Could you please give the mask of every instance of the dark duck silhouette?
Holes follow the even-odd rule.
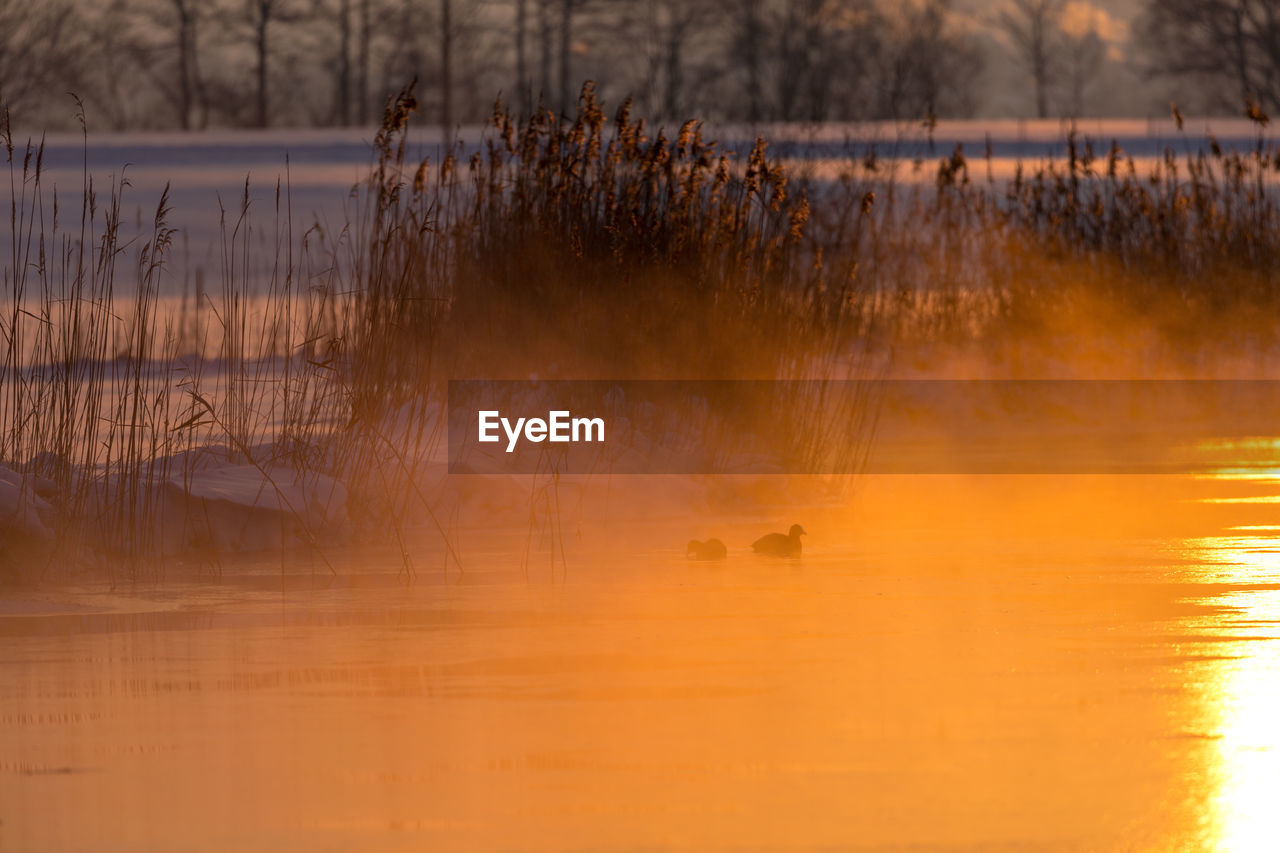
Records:
[[[793,524],[788,534],[772,533],[766,535],[755,541],[752,545],[753,550],[758,554],[780,557],[792,557],[801,555],[801,535],[807,535],[805,530],[798,524]]]
[[[697,540],[691,540],[687,547],[686,556],[695,560],[718,560],[726,558],[727,550],[725,544],[717,538],[711,538],[704,542]]]

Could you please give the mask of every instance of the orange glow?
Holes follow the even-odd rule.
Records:
[[[1277,570],[1273,530],[1262,524],[1220,526],[1219,481],[1182,477],[868,477],[850,509],[812,507],[802,559],[771,559],[750,554],[751,536],[775,526],[747,516],[706,516],[694,531],[679,522],[616,523],[572,536],[567,582],[538,574],[527,584],[502,541],[455,586],[425,572],[408,588],[392,574],[281,582],[269,565],[209,590],[176,584],[123,596],[97,589],[33,599],[0,620],[11,674],[0,689],[4,845],[20,849],[81,847],[104,832],[133,846],[258,849],[336,844],[388,850],[594,847],[773,847],[1034,844],[1110,849],[1264,849],[1275,834],[1277,672],[1274,635]],[[719,534],[729,547],[725,561],[687,561],[683,545],[691,534]],[[615,513],[641,490],[615,482]]]

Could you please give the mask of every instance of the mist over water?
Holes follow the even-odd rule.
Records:
[[[867,477],[850,506],[806,507],[807,549],[798,561],[757,558],[746,546],[763,522],[737,513],[641,524],[625,520],[626,483],[620,486],[619,520],[570,535],[568,573],[553,582],[546,566],[520,567],[500,535],[464,534],[460,545],[475,558],[455,583],[426,568],[407,587],[389,564],[361,557],[336,578],[248,567],[211,584],[31,593],[5,603],[0,737],[1,839],[17,849],[266,849],[336,843],[364,849],[587,848],[639,845],[698,849],[852,847],[1108,849],[1264,849],[1277,827],[1260,785],[1277,772],[1270,748],[1277,577],[1267,482],[1177,477],[899,477]],[[723,563],[686,562],[679,535],[718,533],[731,547]]]
[[[0,849],[742,849],[1268,849],[1280,832],[1269,795],[1280,768],[1272,722],[1280,708],[1280,532],[1270,316],[1248,301],[1213,307],[1213,286],[1151,298],[1120,292],[1147,269],[1039,247],[985,242],[987,268],[1048,271],[1017,294],[941,286],[922,294],[857,284],[874,273],[798,245],[786,207],[758,228],[772,242],[742,266],[802,258],[803,312],[774,292],[700,291],[671,239],[671,267],[624,268],[580,252],[594,294],[536,232],[465,260],[450,306],[462,320],[440,332],[437,374],[358,375],[361,383],[318,385],[336,401],[299,420],[289,370],[327,378],[342,367],[343,347],[263,323],[258,342],[216,357],[201,398],[155,430],[167,436],[233,410],[249,424],[239,446],[182,446],[156,507],[180,510],[184,525],[141,570],[117,552],[84,569],[64,550],[0,603]],[[876,383],[881,407],[856,431],[807,415],[798,396],[749,408],[738,422],[678,413],[664,435],[700,430],[720,441],[721,456],[681,467],[567,466],[542,453],[523,471],[479,464],[451,473],[437,381],[450,378],[847,380]],[[165,181],[185,241],[164,287],[193,288],[198,266],[216,281],[220,197],[238,211],[247,170],[257,239],[274,253],[284,232],[300,240],[315,216],[346,225],[350,183],[366,173],[367,143],[345,133],[251,137],[197,149],[157,142],[131,172],[141,234]],[[440,319],[416,290],[364,331],[393,354]],[[798,451],[843,453],[848,467],[802,467],[774,446],[733,445],[734,432],[793,438]],[[50,484],[18,464],[0,471],[0,495],[46,511]],[[867,251],[939,277],[967,273],[893,243],[904,231]],[[807,531],[799,557],[761,557],[751,543],[799,523]],[[862,298],[903,324],[894,334],[870,319],[853,334],[838,321]],[[72,145],[56,142],[48,180],[80,186]],[[789,168],[837,144],[821,139],[781,144]],[[728,546],[724,560],[688,560],[685,543],[716,537]],[[999,156],[1022,157],[1043,141],[1011,125]],[[293,228],[280,230],[274,184],[286,146],[291,160],[280,206]],[[94,170],[121,158],[138,140],[117,139],[93,156]],[[904,173],[937,135],[899,148]],[[476,231],[488,239],[510,223],[503,208]],[[272,282],[270,253],[242,281]],[[268,351],[273,355],[236,374],[235,356]],[[973,232],[934,218],[945,243]],[[304,291],[332,271],[320,265],[299,274]],[[372,535],[350,532],[368,518],[390,519]],[[945,186],[931,217],[955,212]],[[183,312],[182,294],[165,291],[166,311]],[[743,210],[766,210],[765,196],[746,195]],[[0,565],[35,566],[9,550]]]

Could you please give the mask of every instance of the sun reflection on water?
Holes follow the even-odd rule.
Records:
[[[1274,851],[1280,840],[1280,728],[1280,647],[1273,641],[1250,644],[1250,654],[1224,665],[1219,689],[1222,717],[1219,745],[1222,786],[1216,801],[1220,849],[1235,851]],[[1224,602],[1240,608],[1240,630],[1250,633],[1274,632],[1276,620],[1280,619],[1280,594],[1251,592],[1226,596]]]
[[[1206,582],[1236,584],[1280,583],[1280,530],[1273,533],[1268,528],[1234,528],[1236,535],[1184,539],[1183,546],[1195,567],[1195,580],[1202,583]],[[1223,603],[1219,598],[1213,603]],[[1233,602],[1232,607],[1241,606]]]
[[[1216,676],[1206,686],[1217,709],[1218,787],[1213,802],[1216,849],[1227,851],[1275,851],[1280,840],[1280,692],[1280,576],[1280,530],[1263,524],[1234,528],[1231,535],[1186,541],[1187,549],[1195,553],[1201,566],[1214,566],[1204,581],[1254,587],[1232,590],[1213,596],[1208,602],[1227,610],[1204,628],[1208,633],[1232,637],[1216,651],[1224,657],[1215,668]]]

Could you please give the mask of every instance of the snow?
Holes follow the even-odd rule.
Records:
[[[162,553],[211,555],[339,542],[350,534],[347,488],[335,478],[319,473],[301,473],[280,464],[262,468],[251,464],[214,464],[215,453],[203,456],[204,466],[193,470],[186,481],[177,475],[156,484],[153,522]],[[53,495],[50,483],[0,465],[0,549],[19,544],[41,543],[52,547],[57,514],[55,506],[66,502]],[[100,481],[91,493],[97,495],[98,508],[77,519],[67,534],[95,539],[92,529],[77,529],[106,511],[112,497]]]
[[[281,465],[265,467],[244,463],[205,467],[190,474],[188,479],[175,475],[164,485],[158,531],[164,552],[208,556],[339,542],[350,533],[346,487],[333,477],[316,473],[303,473]]]
[[[264,241],[264,268],[253,273],[266,279],[274,253],[276,226],[285,227],[290,209],[295,240],[317,221],[336,234],[347,221],[352,187],[367,177],[373,160],[373,128],[323,130],[215,131],[200,133],[90,133],[87,141],[78,134],[50,134],[45,141],[42,183],[46,189],[57,188],[63,228],[78,232],[80,196],[86,166],[93,179],[101,208],[110,184],[126,176],[129,185],[124,195],[122,240],[149,239],[157,203],[165,187],[170,187],[169,225],[180,230],[170,255],[170,286],[179,291],[199,269],[211,286],[216,286],[220,260],[222,210],[227,210],[228,231],[235,225],[248,177],[252,225]],[[745,157],[758,135],[769,141],[768,153],[798,174],[808,171],[814,180],[833,179],[873,148],[882,163],[902,179],[934,180],[931,162],[962,145],[975,180],[985,176],[984,152],[990,143],[994,177],[1009,178],[1019,161],[1031,164],[1065,156],[1066,135],[1074,125],[1081,139],[1091,139],[1100,158],[1114,140],[1143,167],[1170,147],[1177,153],[1207,149],[1210,132],[1226,150],[1251,151],[1261,138],[1268,145],[1280,139],[1273,129],[1263,131],[1246,119],[1186,119],[1186,131],[1178,131],[1171,118],[1089,120],[999,120],[941,121],[930,131],[918,121],[704,127],[704,136]],[[442,159],[436,128],[416,127],[409,136],[405,160],[414,165],[426,156],[435,164]],[[487,130],[482,127],[467,127],[459,132],[459,163],[480,149]],[[0,233],[0,258],[11,254],[8,229]],[[0,204],[10,204],[9,181],[0,180]],[[276,182],[289,191],[276,210]],[[918,175],[911,168],[917,158],[926,164]],[[20,177],[22,153],[13,155]],[[19,194],[32,192],[18,183]]]
[[[221,500],[248,508],[284,513],[306,515],[318,523],[338,522],[345,511],[345,489],[334,479],[321,474],[307,477],[282,466],[262,470],[254,465],[242,464],[206,470],[191,483],[190,496],[202,500]]]
[[[0,466],[0,547],[9,539],[46,541],[52,538],[52,534],[44,520],[52,515],[52,506],[36,493],[36,478],[28,474],[22,474],[4,466]]]

